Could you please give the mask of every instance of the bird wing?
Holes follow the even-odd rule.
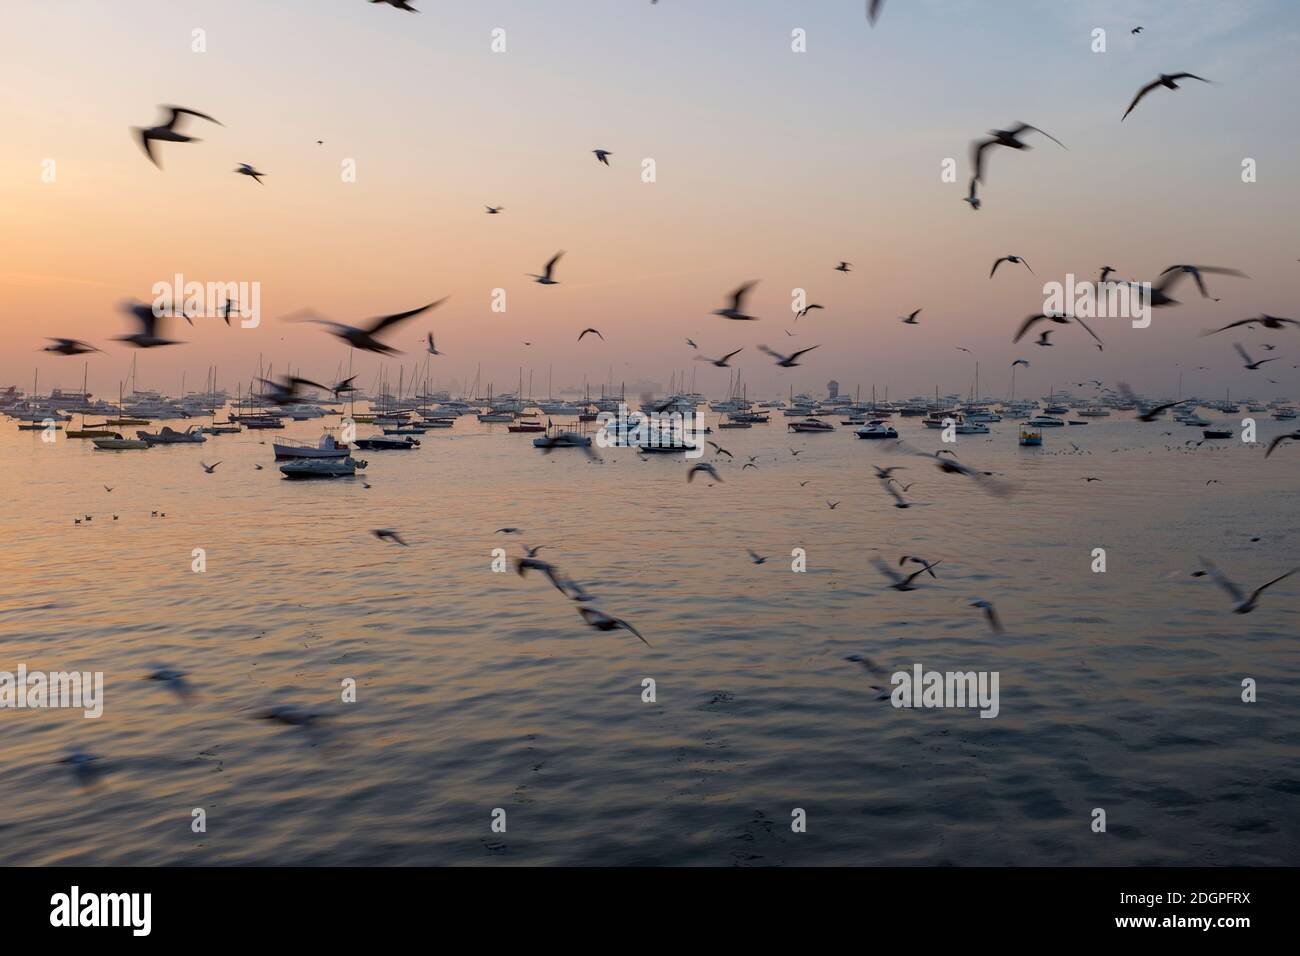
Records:
[[[544,274],[546,278],[550,278],[554,267],[559,260],[565,253],[561,251],[555,254],[546,264],[544,268]]]
[[[1122,121],[1129,115],[1141,99],[1152,90],[1161,85],[1161,82],[1158,78],[1140,89],[1123,116]]]
[[[902,575],[898,574],[895,570],[887,565],[884,561],[877,557],[872,561],[879,571],[895,583],[900,583],[904,580]]]
[[[1193,78],[1203,82],[1211,83],[1212,82],[1200,76],[1186,72],[1183,72],[1172,75],[1169,79],[1174,80],[1189,78]]]
[[[1202,334],[1206,336],[1214,334],[1228,329],[1245,325],[1255,324],[1259,321],[1255,319],[1243,319],[1226,325],[1217,329]]]
[[[1078,323],[1098,344],[1100,346],[1102,345],[1101,341],[1091,329],[1088,325],[1084,323],[1082,319],[1075,315],[1074,321]]]
[[[217,125],[223,125],[208,114],[185,108],[174,106],[167,106],[163,108],[169,111],[169,119],[164,125],[169,128],[173,128],[181,115],[188,115],[197,117],[214,123]]]
[[[778,359],[784,360],[786,356],[784,356],[765,345],[759,344],[758,349],[763,353]]]
[[[737,354],[741,351],[743,351],[743,346],[742,348],[726,354],[722,356],[719,360],[721,362],[725,362],[732,357]]]
[[[987,139],[977,143],[972,152],[972,163],[974,171],[971,187],[972,196],[975,191],[974,186],[976,182],[982,181],[982,173],[983,153],[986,148],[996,144],[996,140],[992,139]]]
[[[1267,582],[1256,589],[1252,594],[1250,598],[1252,602],[1257,600],[1259,596],[1266,588],[1287,578],[1296,573],[1300,567],[1291,569],[1291,570]]]
[[[1240,343],[1234,343],[1234,348],[1247,364],[1253,364],[1253,360]]]
[[[789,357],[788,361],[792,361],[800,356],[821,346],[817,345],[811,347],[797,351]]]
[[[1200,558],[1201,562],[1205,565],[1215,582],[1235,600],[1240,603],[1244,600],[1244,596],[1240,589],[1221,572],[1216,565],[1206,559]]]
[[[1045,314],[1037,314],[1029,317],[1023,322],[1013,339],[1013,343],[1019,341],[1034,324],[1047,318]]]
[[[756,284],[756,279],[743,284],[732,293],[732,309],[737,312],[741,311],[744,298],[752,287]]]
[[[990,279],[993,276],[999,266],[1003,261],[1007,261],[1006,257],[1003,257],[996,260],[993,265],[989,274]]]
[[[370,320],[371,324],[364,328],[371,336],[388,327],[410,318],[441,305],[447,298],[443,298],[419,308],[397,314],[385,316]]]
[[[1038,132],[1059,145],[1068,150],[1062,142],[1039,128],[1026,124],[1021,123],[1019,128],[1012,132],[1017,133],[1028,131],[1033,131]]]
[[[137,131],[141,146],[146,155],[157,168],[162,169],[161,165],[158,159],[153,153],[151,144],[153,140],[148,135],[146,130],[137,128]]]
[[[1279,444],[1289,439],[1293,440],[1297,440],[1297,434],[1284,434],[1276,437],[1272,440],[1265,452],[1265,458],[1269,457]]]
[[[919,570],[914,572],[907,576],[905,583],[910,585],[914,579],[930,570],[941,562],[937,561],[931,564],[927,564]]]

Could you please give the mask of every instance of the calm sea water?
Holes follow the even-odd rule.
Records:
[[[1200,430],[1117,417],[1048,432],[1043,450],[1019,449],[1012,421],[957,443],[962,461],[1007,475],[1016,493],[994,498],[969,481],[850,434],[787,435],[784,421],[711,436],[736,456],[717,463],[724,482],[687,481],[685,461],[605,449],[598,464],[571,450],[542,455],[527,437],[465,419],[412,452],[369,452],[365,481],[282,481],[269,448],[274,437],[317,438],[318,421],[141,452],[109,453],[61,436],[54,445],[0,422],[0,669],[104,671],[104,717],[87,721],[79,711],[0,710],[0,864],[1279,864],[1296,862],[1300,813],[1300,576],[1269,590],[1254,613],[1237,616],[1211,579],[1190,577],[1204,554],[1249,589],[1300,563],[1300,447],[1284,447],[1270,458],[1236,440],[1184,447]],[[850,655],[868,656],[886,670],[999,671],[1001,711],[894,709]],[[590,629],[543,577],[492,573],[492,548],[517,552],[531,544],[647,637]],[[906,554],[942,561],[937,578],[906,594],[889,590],[870,562]],[[260,709],[285,703],[330,713],[319,731],[254,719]],[[916,507],[895,510],[871,473],[872,463],[898,464]],[[198,694],[189,704],[145,676],[157,666],[187,670]],[[97,785],[85,787],[62,760],[75,748],[99,756]],[[902,435],[927,451],[940,447],[938,434],[904,418]],[[993,635],[969,600],[994,600],[1007,630]],[[373,528],[398,528],[409,548],[376,540]],[[1244,677],[1258,681],[1258,703],[1240,701]],[[1089,571],[1096,547],[1107,549],[1107,574]],[[807,550],[807,573],[791,572],[793,548]],[[192,809],[206,809],[207,833],[191,832]],[[791,832],[792,809],[807,811],[807,833]],[[1095,807],[1107,810],[1107,833],[1089,829]],[[192,572],[192,549],[206,549],[207,571]],[[493,809],[506,810],[507,832],[491,832]],[[341,702],[346,677],[358,683],[357,703]],[[642,701],[643,679],[656,681],[657,701]],[[1284,429],[1262,418],[1262,440]],[[772,557],[754,566],[745,549]]]

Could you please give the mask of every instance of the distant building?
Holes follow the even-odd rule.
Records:
[[[837,397],[839,392],[839,384],[837,380],[832,380],[827,383],[827,387],[829,395],[829,398],[833,399]]]

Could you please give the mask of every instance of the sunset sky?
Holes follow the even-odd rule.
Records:
[[[170,327],[187,345],[139,352],[141,387],[200,387],[211,364],[231,391],[264,361],[329,378],[349,350],[318,327],[275,321],[307,306],[348,323],[450,297],[445,306],[386,335],[411,368],[430,329],[446,356],[433,359],[437,383],[482,373],[505,391],[531,369],[539,393],[553,364],[555,385],[667,379],[673,370],[695,371],[699,391],[724,392],[729,373],[694,361],[687,336],[711,357],[734,349],[751,396],[821,388],[828,379],[903,395],[967,389],[978,357],[984,393],[1003,394],[1011,360],[1030,359],[1017,390],[1034,394],[1092,377],[1171,394],[1184,367],[1184,392],[1295,396],[1300,390],[1300,331],[1198,333],[1261,312],[1300,319],[1300,131],[1293,98],[1300,87],[1300,6],[1290,0],[1154,2],[890,0],[872,29],[858,0],[415,0],[419,15],[359,0],[7,0],[0,43],[0,209],[0,318],[8,345],[0,355],[0,384],[80,387],[83,360],[38,353],[47,334],[83,338],[106,350],[89,358],[91,391],[113,397],[136,352],[109,339],[133,330],[116,306],[171,278],[261,283],[261,327],[231,330],[214,318]],[[1148,330],[1099,319],[1100,354],[1078,328],[1058,328],[1051,350],[1010,340],[1021,319],[1043,309],[1043,282],[1094,278],[1105,263],[1127,278],[1151,279],[1173,262],[1238,267],[1251,278],[1210,278],[1211,303],[1186,282]],[[973,139],[1020,120],[1042,127],[1069,148],[1030,134],[1031,152],[990,151],[980,212],[964,204]],[[128,128],[158,123],[163,102],[205,111],[225,124],[187,123],[198,144],[158,144],[162,172],[147,161]],[[708,314],[746,279],[761,280],[747,306],[762,321],[737,324]],[[1135,91],[1160,73],[1185,70],[1215,81],[1152,93],[1120,124]],[[1284,360],[1246,372],[1231,343],[1274,343]],[[756,346],[788,351],[820,344],[799,369],[782,372]],[[558,287],[539,287],[525,278],[562,248]],[[826,308],[794,323],[789,302],[796,286]],[[1023,254],[1035,272],[1004,266],[989,280],[994,258]],[[264,186],[232,173],[244,161],[267,173]],[[940,182],[944,158],[957,159],[958,182]],[[489,310],[495,287],[507,289],[508,312]],[[1107,53],[1091,52],[1095,27],[1107,29]],[[1258,182],[1242,183],[1244,158],[1257,160]],[[505,29],[507,53],[491,52],[492,29]],[[356,357],[366,386],[379,357]],[[807,31],[807,53],[790,51],[795,28]],[[657,182],[641,182],[642,158],[656,162]],[[192,52],[193,30],[206,30],[207,52]],[[356,160],[357,182],[341,181],[344,160]],[[594,147],[612,151],[610,169],[595,162]],[[920,307],[919,327],[897,319]],[[589,325],[606,337],[574,340]]]

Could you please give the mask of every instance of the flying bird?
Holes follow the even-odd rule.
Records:
[[[743,310],[744,299],[752,288],[757,284],[757,280],[752,280],[743,284],[731,294],[731,304],[727,308],[714,310],[711,314],[738,321],[756,321],[757,317],[745,314]]]
[[[1014,264],[1023,264],[1032,273],[1034,272],[1026,260],[1022,257],[1014,255],[1006,255],[996,260],[993,265],[989,275],[991,279],[1001,263],[1006,262]]]
[[[992,603],[986,600],[978,599],[970,602],[969,606],[979,608],[984,611],[984,615],[993,633],[1002,633],[1002,628],[999,617]]]
[[[611,166],[607,157],[613,154],[609,151],[604,149],[594,149],[592,151],[598,161],[607,166]]]
[[[800,364],[796,361],[800,356],[821,346],[816,345],[808,348],[799,350],[788,356],[785,356],[766,346],[761,344],[757,347],[761,351],[777,360],[775,364],[780,367],[789,368],[796,367]]]
[[[437,350],[433,333],[429,332],[427,335],[427,343],[426,350],[428,354],[435,356],[441,356],[446,354]]]
[[[1252,359],[1240,343],[1234,343],[1234,348],[1243,359],[1245,363],[1244,367],[1249,370],[1257,370],[1263,364],[1281,359],[1279,357],[1262,359],[1257,361]]]
[[[594,334],[604,342],[603,336],[597,329],[588,327],[579,334],[577,341],[581,341],[583,337],[589,334]]]
[[[708,463],[696,463],[688,472],[687,478],[688,482],[693,481],[694,475],[698,472],[703,472],[721,484],[722,480],[714,466]]]
[[[747,549],[751,562],[756,565],[760,565],[766,563],[769,557],[759,555],[751,549]]]
[[[72,356],[94,352],[103,351],[83,341],[69,338],[47,337],[47,340],[56,344],[43,347],[41,351],[56,353],[67,356]]]
[[[1184,274],[1192,276],[1203,298],[1214,298],[1209,295],[1203,278],[1203,274],[1218,274],[1246,278],[1246,274],[1236,269],[1211,266],[1181,265],[1168,266],[1152,285],[1150,293],[1150,306],[1155,307],[1164,307],[1181,304],[1167,293]],[[1132,286],[1138,287],[1138,283],[1128,283]]]
[[[1176,81],[1182,79],[1195,79],[1202,82],[1211,82],[1202,77],[1186,72],[1172,74],[1160,74],[1158,78],[1140,89],[1122,117],[1122,121],[1131,113],[1138,103],[1150,92],[1160,87],[1175,90],[1180,88]]]
[[[1063,143],[1036,127],[1023,123],[1019,123],[1008,130],[990,130],[990,138],[973,142],[973,157],[974,177],[972,181],[971,192],[974,196],[975,181],[983,182],[983,173],[984,151],[990,147],[999,146],[1020,150],[1027,150],[1032,148],[1019,137],[1028,132],[1038,132],[1065,148]]]
[[[851,271],[852,264],[846,261],[842,261],[835,267],[835,271],[840,271],[843,273],[847,273]]]
[[[492,207],[494,206],[486,205],[485,208],[487,214],[494,215],[498,215],[503,211],[504,207],[500,206]]]
[[[1214,330],[1202,334],[1210,335],[1236,327],[1245,326],[1261,325],[1265,328],[1275,330],[1283,330],[1288,325],[1300,327],[1300,322],[1294,319],[1277,317],[1265,314],[1259,316],[1236,321]]]
[[[158,159],[154,154],[152,144],[155,140],[159,141],[183,143],[198,142],[196,138],[178,132],[176,128],[180,123],[183,116],[194,116],[214,123],[218,125],[224,125],[212,117],[202,112],[174,106],[164,106],[160,108],[170,113],[166,122],[154,127],[146,128],[134,127],[132,128],[138,135],[143,150],[156,167],[162,168]]]
[[[371,533],[380,540],[391,541],[402,546],[409,546],[407,542],[403,539],[398,531],[391,529],[372,529]]]
[[[578,611],[588,625],[598,630],[606,632],[618,629],[625,629],[639,638],[647,647],[651,646],[636,628],[624,620],[609,615],[597,609],[589,607],[579,607]]]
[[[332,391],[330,388],[314,381],[294,376],[288,376],[281,382],[264,379],[257,379],[261,384],[266,387],[266,391],[260,392],[257,397],[270,402],[278,406],[293,404],[302,401],[302,387],[312,387],[325,391]]]
[[[215,473],[215,469],[223,462],[219,461],[211,465],[208,465],[200,460],[200,464],[206,474],[211,474]]]
[[[1012,362],[1012,367],[1020,366],[1030,367],[1030,363],[1026,360],[1022,359],[1018,359]]]
[[[369,0],[372,4],[381,3],[385,3],[397,9],[412,12],[419,12],[417,9],[409,4],[409,0]]]
[[[811,311],[815,309],[818,310],[824,310],[824,306],[817,304],[809,304],[795,314],[795,321],[797,322],[799,318],[807,315]]]
[[[379,341],[377,337],[379,333],[413,317],[440,306],[447,299],[444,298],[415,309],[400,313],[371,319],[365,326],[356,327],[318,317],[310,316],[300,320],[327,326],[329,332],[359,350],[388,355],[401,354],[399,351]]]
[[[1284,574],[1267,582],[1256,589],[1247,596],[1212,563],[1206,559],[1200,558],[1217,584],[1232,597],[1235,602],[1231,612],[1238,614],[1245,614],[1251,612],[1257,607],[1259,599],[1264,590],[1296,573],[1300,567],[1294,568]]]
[[[726,354],[717,359],[712,359],[701,355],[695,357],[695,361],[706,361],[719,368],[730,368],[728,360],[743,350],[743,346],[742,348]]]
[[[892,582],[889,587],[901,592],[915,590],[913,582],[916,578],[928,571],[933,576],[932,569],[942,562],[937,561],[931,564],[926,564],[919,570],[907,575],[903,575],[893,569],[877,556],[873,562],[879,571]]]
[[[1101,341],[1083,321],[1077,317],[1072,318],[1059,314],[1039,313],[1026,318],[1013,338],[1013,342],[1018,342],[1033,326],[1042,321],[1049,321],[1056,324],[1065,325],[1073,321],[1078,324],[1100,345]],[[1039,345],[1050,345],[1044,339],[1040,337]]]
[[[182,343],[177,340],[168,339],[159,334],[162,318],[174,317],[175,313],[155,312],[153,305],[131,302],[121,305],[121,310],[132,315],[140,325],[141,330],[130,335],[114,337],[115,341],[125,342],[137,348],[151,348]]]
[[[262,185],[260,177],[266,174],[256,170],[253,166],[242,162],[234,171],[235,173],[247,176]]]
[[[922,309],[918,309],[911,312],[907,317],[900,317],[901,322],[904,324],[913,324],[911,325],[919,324],[917,317]]]
[[[539,275],[535,274],[528,274],[535,282],[545,285],[549,285],[558,284],[558,281],[553,279],[553,271],[556,264],[564,254],[563,249],[554,255],[545,265],[543,274]]]

